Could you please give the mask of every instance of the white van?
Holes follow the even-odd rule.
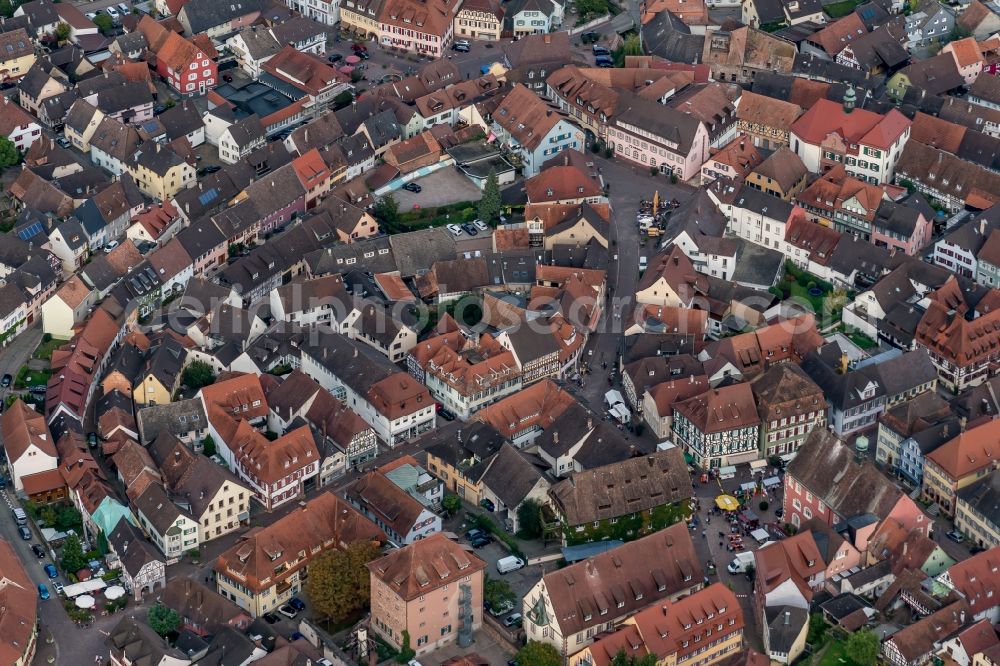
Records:
[[[496,565],[498,573],[504,574],[523,568],[525,565],[524,561],[517,557],[513,556],[508,556],[498,560]]]
[[[745,573],[748,567],[754,565],[755,561],[755,555],[751,552],[741,552],[736,554],[734,560],[726,567],[730,574]]]

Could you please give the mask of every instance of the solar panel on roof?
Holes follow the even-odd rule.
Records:
[[[21,240],[27,240],[43,231],[43,225],[39,222],[34,222],[27,227],[19,231],[18,235]]]
[[[217,198],[217,190],[214,188],[212,188],[199,195],[198,200],[203,206],[206,205]]]

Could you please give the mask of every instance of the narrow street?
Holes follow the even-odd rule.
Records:
[[[644,244],[635,221],[641,199],[652,199],[654,192],[659,192],[661,199],[673,198],[683,202],[692,195],[693,189],[683,184],[673,184],[664,176],[650,176],[648,170],[594,155],[594,159],[609,187],[609,197],[612,208],[611,246],[609,250],[608,304],[598,330],[589,337],[584,359],[590,363],[590,373],[586,378],[585,385],[577,394],[597,413],[604,413],[603,397],[609,386],[607,377],[613,372],[624,339],[621,335],[634,303],[634,295],[639,279],[639,256],[645,256],[651,261],[656,252],[658,239],[647,239]],[[602,361],[609,365],[606,369],[601,367]]]

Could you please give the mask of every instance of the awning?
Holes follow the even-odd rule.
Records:
[[[750,462],[750,468],[754,471],[761,470],[767,467],[768,464],[766,460],[755,460]]]
[[[739,503],[735,498],[730,495],[719,495],[715,500],[717,507],[724,511],[734,511],[739,509]]]
[[[766,478],[762,482],[765,488],[769,488],[781,485],[781,481],[779,477],[774,476]]]
[[[749,482],[741,484],[740,489],[745,492],[751,492],[757,489],[757,485],[755,482]]]
[[[684,455],[684,459],[687,464],[692,464],[696,461],[695,460],[694,456],[687,452],[685,452]]]
[[[759,542],[767,541],[770,537],[769,533],[764,528],[759,528],[752,531],[751,534],[752,537]]]
[[[736,471],[737,471],[735,466],[727,466],[719,468],[719,477],[730,478],[736,475]]]

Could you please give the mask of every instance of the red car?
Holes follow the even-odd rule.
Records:
[[[365,45],[358,43],[353,43],[351,48],[355,53],[359,54],[362,52],[367,52],[367,48]]]

